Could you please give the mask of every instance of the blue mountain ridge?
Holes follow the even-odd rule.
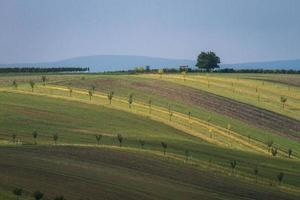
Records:
[[[181,59],[174,59],[153,57],[143,56],[121,55],[94,55],[92,56],[85,56],[72,58],[53,62],[27,63],[22,63],[0,64],[0,67],[53,67],[89,67],[91,72],[116,71],[133,69],[134,67],[141,66],[149,66],[152,68],[177,68],[182,65],[187,65],[192,68],[195,67],[196,62],[195,60]],[[221,68],[248,69],[289,69],[300,70],[300,59],[293,60],[283,60],[279,61],[259,62],[246,63],[230,64],[220,64]]]

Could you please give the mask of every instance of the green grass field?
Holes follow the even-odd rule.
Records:
[[[192,199],[200,197],[207,199],[251,199],[257,190],[257,199],[266,199],[267,195],[271,195],[273,199],[297,199],[300,194],[300,146],[297,138],[300,134],[297,128],[287,131],[287,135],[279,133],[298,123],[298,113],[295,109],[299,106],[300,89],[296,86],[286,85],[282,80],[278,83],[269,76],[265,78],[251,74],[221,75],[217,74],[209,75],[210,85],[202,84],[203,75],[187,75],[185,82],[182,75],[163,75],[161,79],[158,75],[99,75],[93,74],[59,75],[47,75],[48,80],[45,87],[40,81],[40,75],[11,75],[1,76],[0,117],[1,169],[7,172],[0,177],[0,199],[14,199],[10,191],[15,187],[23,187],[27,197],[36,189],[43,190],[51,198],[62,193],[69,199],[88,197],[95,200],[99,194],[105,199],[120,198],[121,194],[126,199],[159,199]],[[274,119],[270,118],[265,125],[257,125],[252,117],[236,112],[220,112],[212,108],[215,104],[202,103],[206,95],[203,91],[220,95],[210,97],[209,101],[228,102],[225,97],[230,99],[230,105],[237,105],[241,102],[255,106],[248,108],[263,113],[262,109],[274,112]],[[256,97],[251,97],[252,92],[237,92],[254,89],[262,80],[266,80],[258,91],[262,96],[261,102],[253,102]],[[291,118],[295,119],[281,129],[271,129],[268,123]],[[279,153],[272,157],[266,145],[267,140],[272,140]],[[282,95],[288,96],[288,100],[284,111],[277,99]],[[135,95],[131,109],[128,105],[128,96],[131,92]],[[281,172],[285,173],[282,185],[278,185],[277,175]],[[114,90],[114,97],[110,106],[106,94]],[[87,93],[95,85],[95,91],[90,101]],[[168,143],[167,152],[164,156],[161,142]],[[237,164],[233,174],[229,163],[237,160]],[[124,137],[121,148],[116,135],[120,134]],[[31,79],[36,82],[33,93],[29,85]],[[96,134],[102,134],[102,139],[97,146]],[[234,81],[235,92],[230,91],[230,81]],[[289,148],[293,150],[292,158],[288,158],[287,152]],[[53,137],[54,133],[59,136],[55,147]],[[32,135],[33,131],[39,132],[36,141]],[[18,84],[18,88],[11,87],[14,79]],[[257,181],[254,172],[254,168],[258,168]],[[145,141],[145,146],[141,147],[140,140]],[[147,102],[152,99],[151,109]],[[77,191],[88,185],[81,193]],[[75,185],[71,187],[64,186],[71,183]],[[68,88],[72,88],[71,97]],[[16,135],[15,144],[12,135]],[[188,112],[193,113],[189,119]],[[247,123],[248,118],[252,123]]]

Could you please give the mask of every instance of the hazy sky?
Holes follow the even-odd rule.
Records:
[[[300,58],[300,0],[93,0],[0,0],[0,63],[21,62],[55,61],[61,59],[85,55],[108,54],[143,55],[157,57],[194,59],[201,50],[213,50],[220,56],[223,63],[289,59]]]

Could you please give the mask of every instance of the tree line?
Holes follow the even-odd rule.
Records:
[[[29,73],[46,72],[84,72],[89,71],[89,68],[87,67],[52,67],[48,68],[36,67],[16,67],[10,68],[6,67],[8,68],[0,68],[0,73]]]

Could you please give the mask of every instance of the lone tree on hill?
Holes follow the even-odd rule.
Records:
[[[214,69],[215,68],[219,68],[220,59],[214,52],[210,51],[208,52],[202,52],[198,55],[197,62],[196,66],[200,69],[204,69],[208,72]]]
[[[277,175],[278,182],[279,180],[279,184],[280,186],[283,180],[284,174],[285,173],[281,172]]]
[[[287,98],[283,96],[281,96],[280,100],[282,104],[282,108],[284,109],[285,107],[286,101],[287,103]]]
[[[16,188],[12,191],[13,193],[13,194],[17,196],[17,200],[19,200],[20,196],[22,195],[23,191],[21,188]]]
[[[18,87],[18,85],[15,79],[12,84],[15,89],[19,88]]]
[[[55,145],[57,144],[58,136],[58,134],[55,134],[54,133],[53,138]]]
[[[166,154],[167,144],[168,143],[162,142],[161,141],[162,148],[163,146],[164,156]]]
[[[111,104],[113,98],[114,92],[112,91],[110,91],[107,96],[110,104]]]
[[[34,80],[33,82],[31,79],[29,83],[33,93],[35,85],[35,84]]]
[[[44,87],[46,83],[46,76],[42,76],[42,79],[41,77]]]
[[[119,142],[119,146],[122,147],[123,139],[123,137],[120,133],[119,135],[118,133],[117,138]]]
[[[38,191],[34,192],[33,197],[36,199],[34,200],[39,200],[43,198],[44,194],[42,192]]]
[[[89,89],[88,93],[90,101],[91,101],[92,95],[93,97],[93,92],[90,90]]]
[[[33,131],[32,135],[34,139],[34,144],[37,144],[37,138],[38,134],[37,131]]]
[[[130,109],[133,102],[133,94],[132,92],[129,96],[128,101],[129,107]]]
[[[102,135],[98,134],[100,135],[96,135],[97,144],[99,145],[101,138],[102,140]]]

